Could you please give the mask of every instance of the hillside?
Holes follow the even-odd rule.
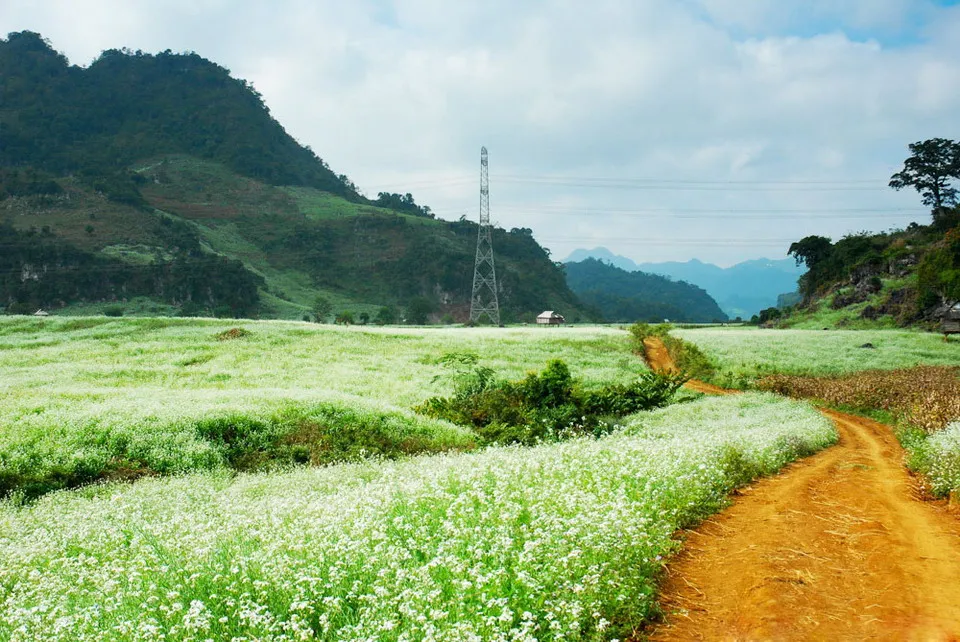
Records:
[[[637,271],[630,272],[596,259],[586,259],[580,262],[566,263],[565,267],[569,286],[584,303],[597,309],[608,322],[639,321],[659,322],[665,319],[682,322],[710,322],[727,320],[727,316],[710,296],[703,289],[684,282],[675,282],[665,277]]]
[[[29,313],[38,308],[96,311],[109,302],[122,313],[139,309],[149,312],[299,318],[310,314],[318,295],[330,300],[333,314],[345,311],[372,316],[383,307],[394,308],[387,316],[402,318],[404,308],[416,307],[428,318],[464,321],[468,317],[477,226],[469,221],[441,222],[409,195],[381,194],[374,201],[361,196],[346,176],[336,174],[308,148],[300,146],[270,115],[256,90],[221,67],[194,54],[106,51],[86,69],[71,65],[37,34],[22,32],[0,41],[0,73],[5,81],[0,113],[0,233],[6,251],[0,261],[0,308]],[[573,319],[586,315],[561,273],[526,228],[493,231],[503,319],[530,320],[543,309],[559,309]]]
[[[806,268],[798,267],[793,259],[772,260],[764,258],[745,261],[726,268],[694,259],[684,262],[649,262],[637,264],[629,258],[614,254],[605,248],[600,247],[590,250],[578,249],[567,258],[568,262],[580,261],[586,258],[593,258],[603,260],[626,271],[640,271],[669,277],[676,281],[684,281],[704,289],[730,318],[739,316],[746,319],[766,308],[778,306],[778,296],[797,291],[797,281]]]
[[[960,227],[943,230],[944,226],[911,224],[907,229],[885,233],[849,235],[835,242],[828,238],[817,236],[807,237],[791,245],[791,252],[810,269],[800,280],[801,302],[776,323],[786,327],[837,327],[914,326],[934,328],[946,308],[960,299]],[[953,220],[960,220],[960,206],[951,210]]]

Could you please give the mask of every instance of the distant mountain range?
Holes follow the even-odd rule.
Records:
[[[741,262],[728,268],[724,268],[694,259],[684,262],[637,263],[626,257],[615,254],[602,246],[590,250],[578,249],[571,253],[564,262],[575,263],[588,258],[597,259],[628,272],[640,271],[665,276],[677,281],[684,281],[704,289],[731,319],[740,316],[746,320],[763,309],[776,306],[780,295],[797,291],[797,280],[806,271],[806,267],[798,267],[793,259],[772,260],[764,258]]]
[[[567,284],[583,303],[595,309],[601,318],[609,322],[631,322],[635,321],[660,322],[667,320],[685,322],[703,322],[724,321],[728,318],[710,295],[701,288],[685,282],[675,281],[663,276],[636,271],[627,271],[597,259],[587,258],[582,261],[566,263],[565,268]]]

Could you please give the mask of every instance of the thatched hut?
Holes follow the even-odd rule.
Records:
[[[555,311],[545,311],[538,315],[536,321],[538,325],[559,325],[564,323],[565,321],[564,317]]]

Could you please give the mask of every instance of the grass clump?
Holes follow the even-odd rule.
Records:
[[[589,390],[573,377],[566,363],[557,359],[551,360],[540,373],[530,372],[522,380],[512,381],[498,379],[491,368],[479,365],[479,356],[471,353],[450,353],[440,359],[440,363],[449,369],[455,392],[449,397],[433,397],[415,407],[416,412],[474,428],[486,443],[527,445],[585,434],[600,435],[614,429],[616,418],[665,405],[686,380],[685,376],[645,372],[629,383],[611,383]]]

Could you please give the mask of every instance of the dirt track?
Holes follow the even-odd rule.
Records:
[[[903,454],[889,427],[862,418],[831,411],[823,411],[836,423],[841,439],[836,446],[788,467],[779,475],[742,489],[732,506],[697,529],[686,533],[685,549],[668,565],[661,603],[667,619],[649,634],[653,640],[960,640],[960,519],[948,512],[944,502],[923,501],[901,463]],[[673,369],[669,355],[658,340],[647,340],[647,356],[653,368]],[[691,387],[709,393],[719,389],[693,381]]]

